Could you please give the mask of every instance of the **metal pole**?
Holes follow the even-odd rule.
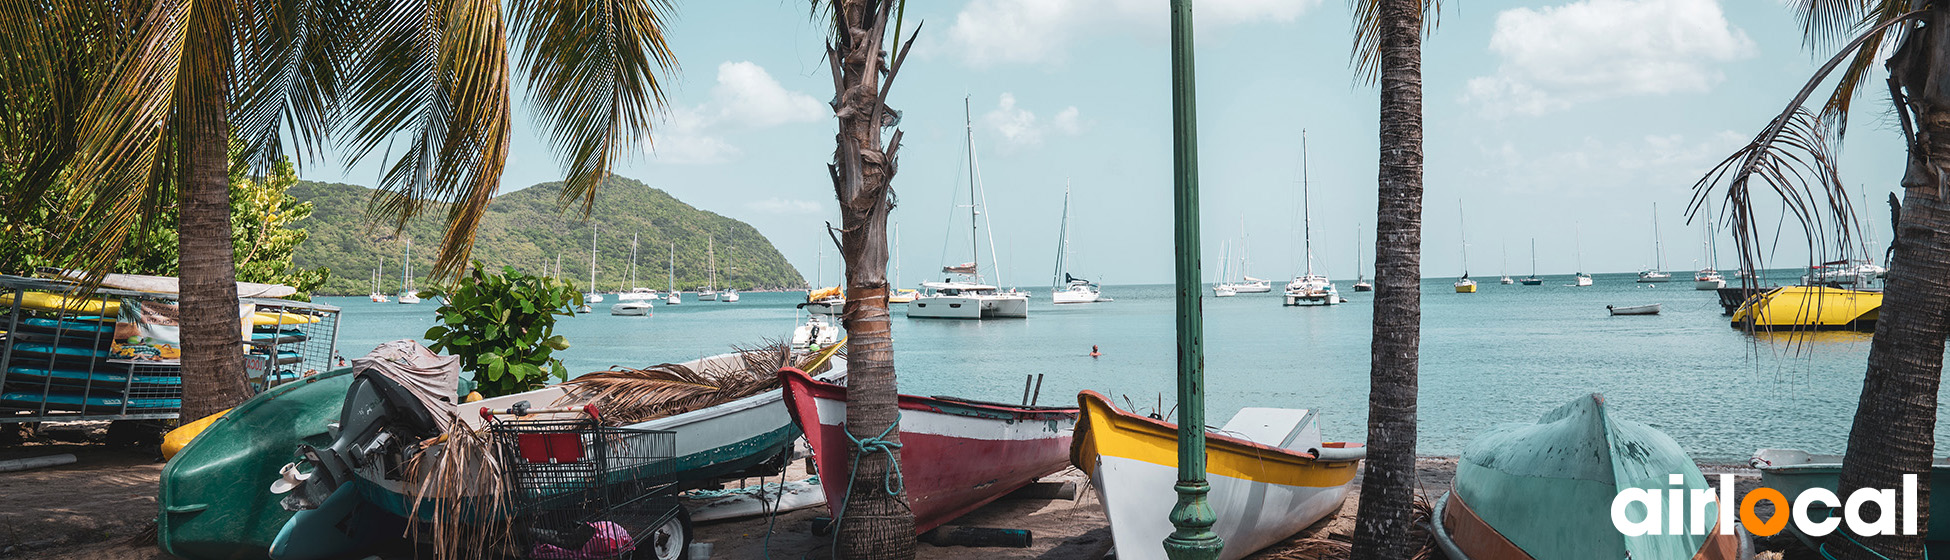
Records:
[[[1210,529],[1217,519],[1207,500],[1204,405],[1198,188],[1192,10],[1192,0],[1171,0],[1173,126],[1176,323],[1178,354],[1178,481],[1173,487],[1179,497],[1169,516],[1175,529],[1163,542],[1167,556],[1174,560],[1216,560],[1223,547],[1223,541]]]

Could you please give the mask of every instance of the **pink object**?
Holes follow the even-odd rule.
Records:
[[[635,547],[633,539],[625,529],[613,522],[602,521],[589,524],[597,531],[580,549],[570,550],[543,543],[535,545],[530,556],[542,560],[595,560],[613,557],[632,551]]]

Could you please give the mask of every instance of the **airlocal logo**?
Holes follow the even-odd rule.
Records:
[[[1833,491],[1818,487],[1805,490],[1791,502],[1777,489],[1762,487],[1749,492],[1738,502],[1740,523],[1753,535],[1770,536],[1779,533],[1791,520],[1799,532],[1812,536],[1828,535],[1844,522],[1852,535],[1869,536],[1897,534],[1897,504],[1899,496],[1896,490],[1858,489],[1844,503]],[[1655,489],[1631,488],[1620,492],[1612,501],[1610,513],[1614,527],[1626,536],[1677,534],[1703,535],[1709,533],[1707,509],[1715,507],[1718,533],[1734,534],[1733,524],[1724,521],[1734,517],[1733,475],[1719,475],[1718,488],[1687,489],[1672,488],[1663,493]],[[1900,495],[1901,509],[1900,522],[1902,535],[1917,535],[1916,475],[1905,474]],[[1755,506],[1762,501],[1772,502],[1774,514],[1763,522],[1756,513]],[[1864,505],[1876,504],[1876,520],[1864,519]],[[1685,484],[1683,475],[1671,474],[1669,485],[1678,486]],[[1821,512],[1819,521],[1810,512]]]

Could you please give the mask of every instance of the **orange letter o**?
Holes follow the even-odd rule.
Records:
[[[1748,493],[1742,500],[1740,507],[1740,521],[1750,534],[1763,537],[1775,535],[1785,528],[1790,518],[1789,503],[1780,491],[1766,487],[1762,487]],[[1760,522],[1754,507],[1761,499],[1774,503],[1774,514],[1765,522]]]

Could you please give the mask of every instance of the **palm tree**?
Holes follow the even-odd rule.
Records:
[[[102,273],[133,237],[159,225],[154,218],[166,205],[180,205],[181,294],[185,418],[201,417],[231,406],[248,395],[236,339],[240,326],[229,217],[227,148],[237,141],[251,167],[267,171],[293,141],[301,155],[317,157],[336,139],[356,162],[377,155],[386,166],[368,215],[400,227],[424,211],[443,211],[449,226],[434,268],[435,277],[454,277],[465,266],[478,222],[498,188],[510,138],[510,56],[518,55],[538,116],[562,152],[569,176],[562,202],[583,201],[585,212],[613,159],[648,132],[651,111],[664,102],[655,74],[676,68],[661,31],[668,0],[601,0],[591,3],[538,0],[408,0],[397,2],[362,0],[0,0],[0,140],[18,155],[22,184],[5,202],[7,212],[22,212],[44,197],[56,197],[71,220],[53,250],[85,268]],[[107,224],[107,228],[84,231],[79,224]]]
[[[1375,280],[1369,406],[1368,453],[1358,508],[1352,555],[1356,559],[1408,559],[1414,550],[1410,534],[1416,477],[1418,355],[1420,336],[1420,258],[1423,179],[1421,44],[1434,0],[1353,0],[1356,33],[1355,64],[1361,75],[1380,84],[1379,199],[1375,246]]]
[[[860,560],[913,558],[915,544],[914,519],[896,485],[887,484],[899,459],[898,400],[887,299],[888,216],[895,205],[891,185],[902,134],[898,129],[883,143],[881,131],[898,123],[898,114],[883,103],[914,40],[900,43],[900,17],[905,0],[813,0],[815,12],[829,15],[831,25],[826,54],[837,93],[833,105],[838,122],[837,146],[829,170],[842,216],[836,239],[845,264],[846,300],[842,321],[847,334],[849,400],[846,429],[855,440],[865,443],[854,448],[855,465],[838,528],[839,557]],[[893,42],[885,40],[891,15],[894,25]],[[891,59],[883,47],[889,45],[900,48]]]
[[[1884,298],[1840,478],[1840,496],[1862,488],[1900,489],[1903,475],[1918,474],[1918,503],[1927,504],[1944,344],[1950,329],[1944,311],[1950,304],[1950,167],[1950,91],[1941,86],[1950,76],[1950,3],[1909,0],[1845,1],[1811,0],[1794,3],[1809,46],[1817,48],[1840,44],[1840,50],[1748,145],[1708,172],[1697,185],[1691,213],[1710,203],[1715,186],[1725,186],[1720,203],[1741,251],[1742,269],[1758,270],[1761,265],[1760,225],[1753,212],[1752,199],[1770,191],[1788,204],[1818,254],[1849,247],[1856,214],[1838,177],[1829,143],[1845,135],[1847,111],[1887,46],[1895,47],[1886,61],[1888,93],[1909,150],[1901,204]],[[1923,535],[1864,537],[1846,534],[1846,527],[1828,537],[1828,550],[1850,560],[1923,558]],[[1825,79],[1846,62],[1846,68],[1819,112],[1802,108]],[[1930,512],[1922,508],[1917,526],[1927,526]]]

